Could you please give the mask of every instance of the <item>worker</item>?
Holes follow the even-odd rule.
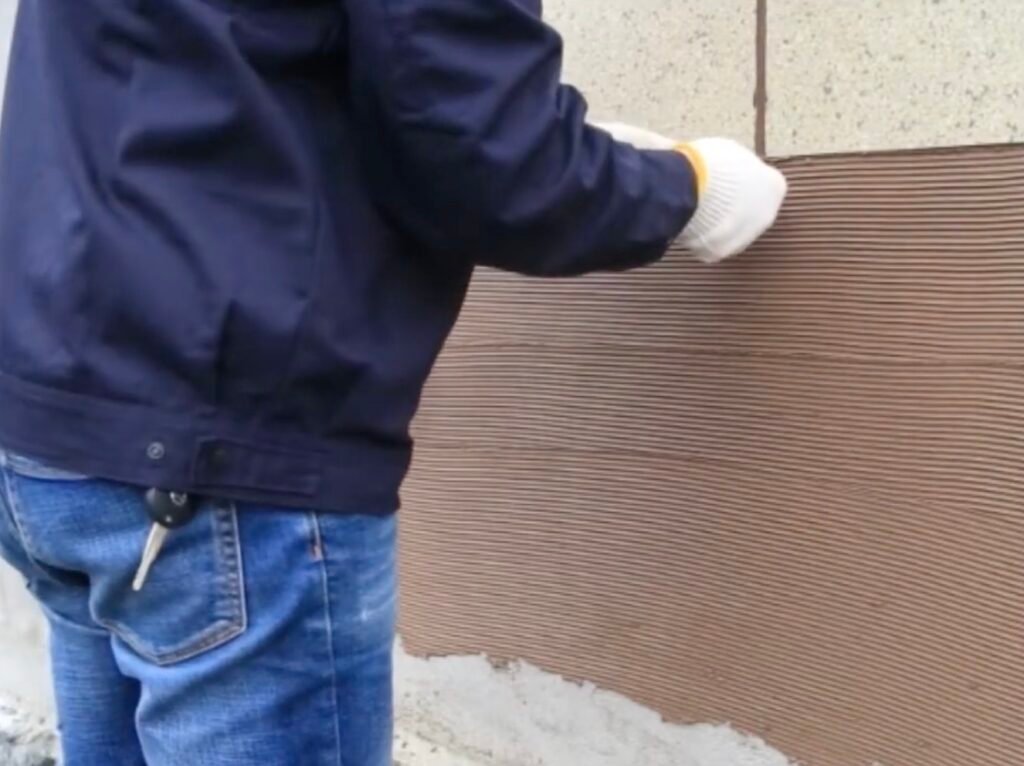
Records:
[[[680,144],[629,126],[588,124],[583,96],[560,82],[561,40],[542,20],[538,0],[21,0],[10,63],[0,149],[0,540],[4,557],[22,573],[47,615],[65,766],[321,766],[383,766],[391,762],[396,508],[411,454],[409,429],[425,380],[459,312],[475,265],[539,276],[564,276],[638,268],[659,261],[675,241],[710,263],[743,251],[774,222],[787,188],[782,175],[735,142],[712,138]]]

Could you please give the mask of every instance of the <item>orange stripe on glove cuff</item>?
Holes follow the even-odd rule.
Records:
[[[684,143],[676,145],[675,150],[684,155],[692,167],[696,178],[697,185],[698,197],[703,197],[707,188],[708,182],[708,170],[703,158],[699,152],[692,146]]]

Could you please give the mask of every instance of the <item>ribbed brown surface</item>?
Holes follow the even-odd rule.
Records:
[[[781,222],[758,250],[723,268],[699,268],[678,255],[655,269],[628,275],[542,283],[487,272],[479,275],[462,323],[439,365],[418,423],[419,451],[407,489],[404,535],[404,634],[411,651],[432,654],[486,652],[497,658],[524,658],[550,670],[623,692],[679,721],[732,721],[813,766],[1019,766],[1024,763],[1024,146],[945,152],[836,157],[784,162],[793,189]]]

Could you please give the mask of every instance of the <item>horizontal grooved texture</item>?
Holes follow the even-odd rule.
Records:
[[[414,653],[486,652],[497,659],[524,658],[550,670],[623,692],[677,721],[731,721],[811,766],[1008,766],[1024,760],[1024,146],[826,158],[782,161],[793,191],[777,227],[753,252],[720,268],[704,268],[675,253],[657,267],[631,274],[544,283],[486,271],[477,277],[462,321],[438,365],[416,425],[418,452],[405,494],[403,631]]]

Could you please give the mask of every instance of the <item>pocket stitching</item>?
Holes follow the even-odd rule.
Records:
[[[244,624],[219,620],[209,627],[195,636],[190,637],[180,649],[158,652],[134,632],[119,622],[110,620],[97,620],[98,623],[119,638],[141,657],[159,666],[167,666],[193,658],[204,652],[217,647],[240,635],[244,630]]]

